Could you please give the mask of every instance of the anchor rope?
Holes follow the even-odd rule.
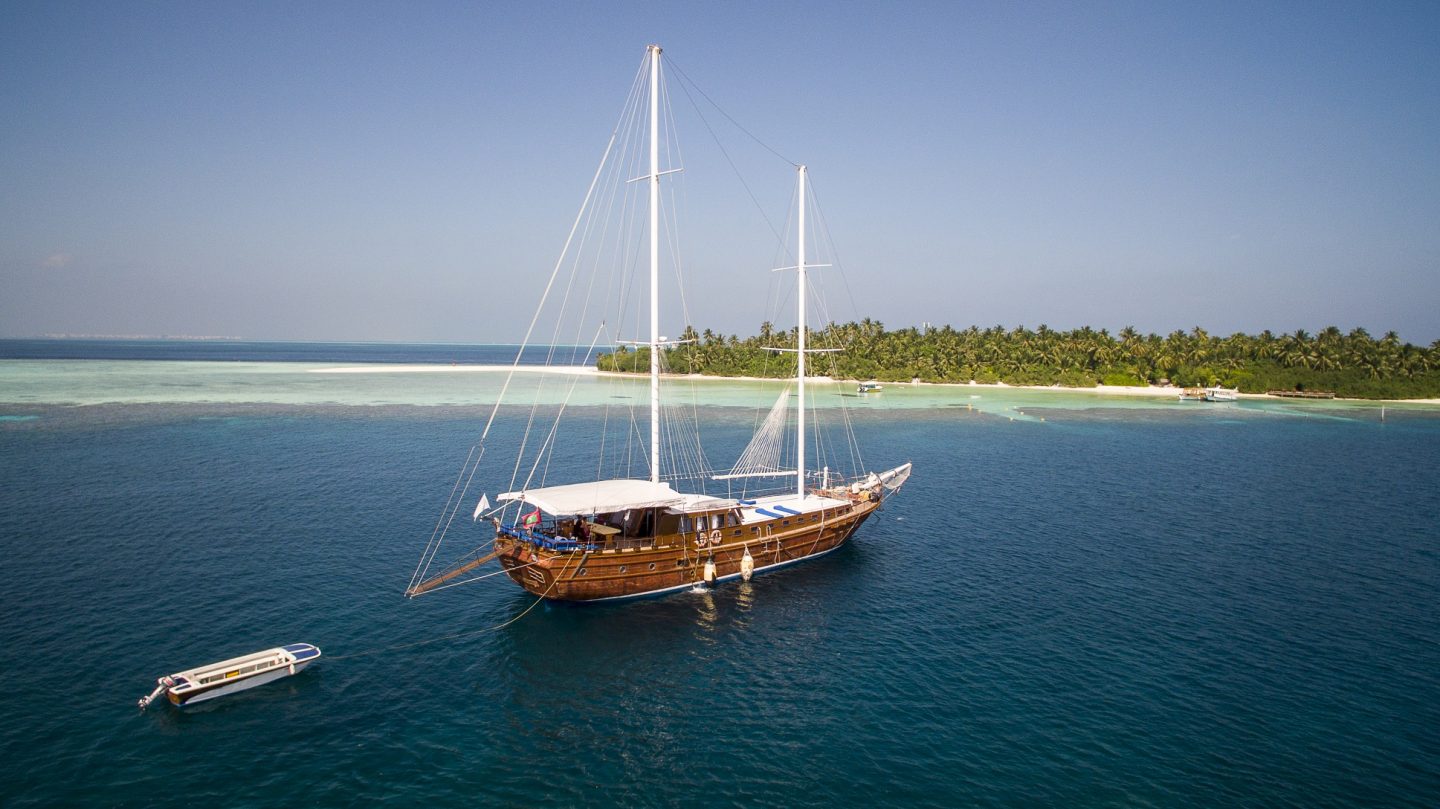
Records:
[[[573,556],[554,578],[546,591],[539,596],[520,614],[502,623],[486,628],[455,633],[428,639],[342,655],[329,656],[328,660],[347,660],[387,652],[399,651],[449,640],[475,636],[501,630],[515,623],[524,617],[551,593],[573,560]],[[524,567],[536,564],[532,562]]]

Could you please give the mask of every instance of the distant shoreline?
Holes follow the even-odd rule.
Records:
[[[891,382],[880,383],[885,387],[908,387],[913,388],[936,387],[947,388],[1045,391],[1071,393],[1087,393],[1104,396],[1175,398],[1183,388],[1176,386],[1127,386],[1097,385],[1089,387],[1070,387],[1058,385],[1012,385],[1005,383],[981,383],[972,381],[967,383]],[[697,374],[663,374],[666,378],[685,379],[784,382],[786,379],[751,377],[731,377]],[[1440,405],[1440,399],[1367,399],[1338,397],[1327,401],[1421,404]],[[1257,400],[1292,401],[1286,398],[1263,393],[1236,393],[1239,398]],[[825,376],[807,377],[811,381],[842,384],[851,383],[858,384],[857,380],[838,380]],[[643,378],[644,374],[599,371],[598,374]]]
[[[599,370],[592,366],[481,365],[373,364],[310,369],[310,373],[504,373],[513,370],[519,373],[529,373],[645,379],[648,374]],[[1176,386],[1124,386],[1102,385],[1083,387],[1012,385],[1004,383],[939,383],[912,382],[883,382],[884,387],[907,388],[941,388],[1045,391],[1061,393],[1081,393],[1101,396],[1162,398],[1177,398],[1181,388]],[[779,378],[668,373],[660,375],[665,379],[710,382],[748,382],[783,383],[790,380]],[[1440,399],[1366,399],[1338,397],[1324,401],[1440,405]],[[1238,398],[1252,400],[1291,401],[1271,394],[1237,393]],[[826,376],[807,377],[812,382],[841,384],[854,383],[854,380],[839,380]]]

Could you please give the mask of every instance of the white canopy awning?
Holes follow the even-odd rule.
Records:
[[[499,494],[498,499],[502,501],[519,501],[533,505],[548,513],[556,515],[586,515],[636,509],[679,506],[690,496],[677,493],[666,483],[656,483],[645,480],[615,479],[548,487]]]

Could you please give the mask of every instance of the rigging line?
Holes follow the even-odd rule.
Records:
[[[834,240],[818,196],[813,179],[807,182],[808,197],[813,201],[814,205],[817,234],[822,242],[829,247],[831,261],[839,274],[842,285],[851,304],[851,311],[858,316],[859,309]]]
[[[629,150],[630,139],[628,135],[622,142],[621,154],[612,163],[605,186],[609,189],[591,210],[585,225],[585,230],[572,263],[572,286],[584,263],[584,256],[592,234],[599,233],[597,248],[593,250],[582,312],[587,311],[594,298],[594,289],[600,274],[594,269],[606,247],[606,234],[610,232],[609,224],[615,214],[617,193],[622,186],[618,181],[622,167],[627,161],[625,155]],[[638,80],[633,86],[622,112],[622,120],[635,120],[641,94]],[[578,345],[584,327],[583,318],[576,318],[575,341]],[[557,334],[565,320],[563,316],[557,319]],[[628,126],[622,123],[617,129],[623,132]]]
[[[662,205],[662,216],[664,221],[666,241],[670,252],[673,273],[676,283],[677,293],[681,303],[682,317],[686,326],[693,326],[686,297],[679,239],[679,214],[675,203],[674,184],[670,185],[670,207],[666,210]]]
[[[551,454],[551,450],[562,419],[575,390],[581,378],[581,374],[574,374],[570,385],[552,423],[550,430],[537,453],[536,460],[530,471],[522,490],[527,490],[534,479],[535,473],[542,460]],[[591,344],[592,351],[599,334],[599,329]]]
[[[718,136],[714,130],[710,125],[708,120],[700,110],[699,106],[690,94],[686,84],[688,77],[686,77],[686,81],[680,83],[681,90],[685,92],[687,98],[691,103],[702,123],[713,140],[716,144],[722,155],[751,200],[776,239],[782,243],[784,239],[776,228],[763,207],[748,184],[745,180],[743,175],[728,152],[724,147]],[[770,150],[786,162],[793,166],[797,165],[772,150]],[[695,90],[703,95],[705,94],[696,86]],[[722,115],[726,113],[721,110]],[[683,77],[683,72],[680,73]],[[727,119],[730,116],[726,115]],[[740,125],[736,124],[737,128]],[[755,136],[751,135],[752,139]],[[733,119],[730,120],[734,123]]]
[[[633,115],[632,109],[639,101],[646,62],[642,60],[641,65],[633,79],[619,118],[611,133],[611,145],[613,145],[627,118]],[[573,227],[551,280],[566,256],[570,254],[569,248],[579,222],[583,218],[587,224],[587,228],[576,250],[577,259],[572,260],[572,264],[577,261],[589,231],[588,226],[595,219],[594,207],[589,206],[590,192],[587,192],[586,201],[577,217],[577,221]],[[560,307],[561,317],[556,317],[556,327],[552,334],[551,344],[546,359],[546,365],[550,365],[553,361],[560,324],[564,322],[563,314],[567,308],[570,290],[573,285],[575,275],[572,270]],[[591,188],[592,193],[606,165],[606,159],[602,158],[601,166],[597,170],[596,178],[592,179]],[[540,308],[544,306],[545,298],[542,297]],[[607,156],[611,148],[607,145]],[[613,164],[610,171],[614,173]]]
[[[590,204],[597,183],[606,165],[613,148],[619,127],[612,133],[586,194],[547,283],[543,294],[505,379],[500,393],[487,420],[478,443],[482,448],[497,416],[501,405],[512,382],[525,350],[529,343],[559,271],[562,266],[576,232]],[[477,461],[466,480],[458,502],[445,521],[445,526],[440,535],[442,541],[459,511],[459,502],[463,502],[479,466]]]
[[[558,574],[552,582],[550,587],[523,611],[513,618],[500,624],[482,629],[456,633],[435,638],[344,655],[333,655],[328,657],[331,661],[362,657],[385,652],[402,650],[465,637],[475,636],[503,629],[515,623],[526,615],[548,596],[560,579]],[[562,568],[561,574],[568,569],[570,560],[567,560],[566,568]]]
[[[683,80],[681,84],[682,89],[688,84],[694,87],[699,94],[738,129],[744,133],[762,147],[793,167],[798,167],[799,164],[791,160],[778,152],[741,125],[702,90],[680,67],[673,57],[667,60]]]
[[[460,482],[474,455],[478,445],[472,445],[452,487],[450,493],[424,550],[415,572],[407,587],[407,591],[412,588],[418,579],[423,576],[422,567],[428,572],[429,559],[433,559],[432,546],[437,553],[438,547],[437,537],[440,533],[444,517],[450,510],[460,486]]]

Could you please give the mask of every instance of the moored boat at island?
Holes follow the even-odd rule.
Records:
[[[643,441],[644,414],[632,410],[624,440],[639,448],[625,451],[623,470],[643,458],[648,477],[620,475],[557,485],[542,485],[553,459],[560,415],[531,458],[516,459],[512,481],[526,465],[543,482],[535,486],[527,476],[517,488],[496,495],[495,509],[482,494],[471,518],[488,517],[494,538],[433,575],[428,572],[465,492],[453,493],[405,593],[411,597],[485,577],[473,572],[494,559],[511,580],[542,599],[591,602],[652,596],[782,568],[836,550],[908,480],[912,465],[906,462],[880,473],[853,471],[846,477],[826,464],[815,470],[807,464],[807,448],[817,452],[828,446],[807,429],[808,384],[807,355],[839,349],[807,347],[807,271],[829,265],[812,262],[806,251],[807,168],[797,165],[795,265],[779,269],[796,272],[796,323],[792,345],[774,347],[770,353],[793,353],[797,363],[792,385],[783,389],[735,465],[724,473],[705,468],[696,425],[680,429],[661,419],[662,356],[666,350],[692,341],[667,339],[659,330],[660,177],[680,171],[659,166],[660,102],[660,47],[647,49],[649,164],[628,182],[646,182],[649,193],[649,336],[621,342],[649,358],[649,442]],[[475,478],[499,402],[457,482]],[[754,481],[767,478],[781,481],[778,490],[750,491]],[[604,461],[604,437],[590,441]],[[860,392],[880,389],[877,383],[861,383]],[[846,455],[852,463],[860,457],[853,447]],[[627,123],[616,131],[645,128]],[[531,442],[520,440],[521,457]],[[846,441],[855,438],[846,422]],[[793,444],[781,439],[793,431]]]
[[[235,693],[299,673],[321,657],[321,650],[309,643],[296,643],[257,652],[160,677],[153,692],[138,701],[142,710],[163,696],[172,704],[181,707]]]
[[[1206,388],[1204,391],[1204,397],[1206,401],[1213,402],[1233,402],[1238,400],[1238,389],[1225,388],[1217,385]]]

